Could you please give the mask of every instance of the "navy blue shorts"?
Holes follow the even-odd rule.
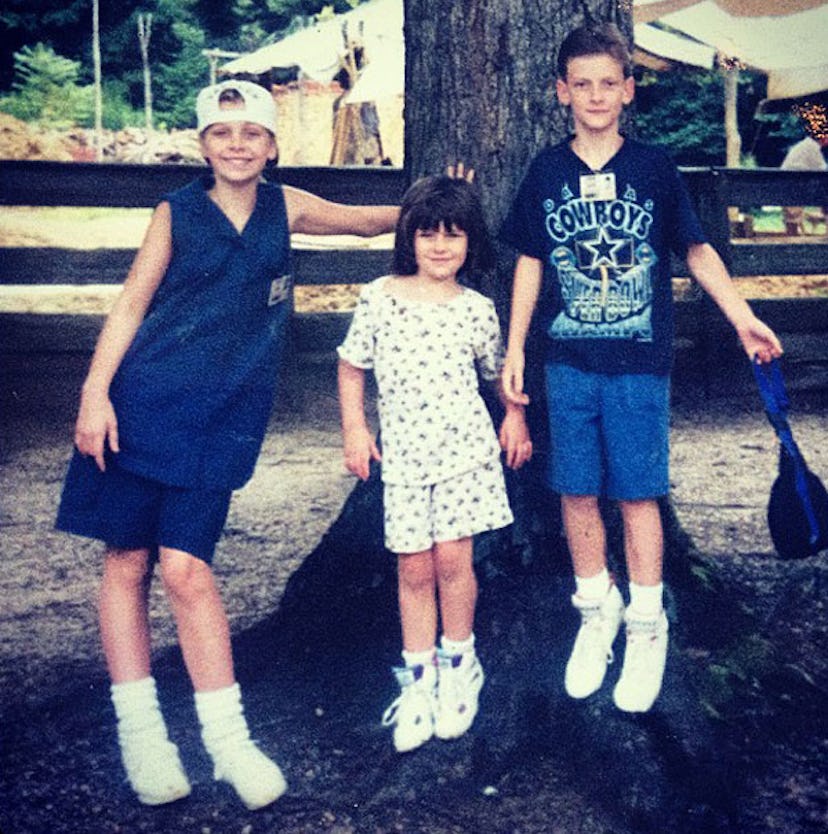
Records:
[[[669,376],[641,374],[608,375],[585,372],[563,364],[547,364],[546,379],[550,434],[550,451],[547,477],[550,488],[563,495],[597,495],[616,500],[642,500],[667,495],[669,487]]]
[[[93,459],[80,455],[76,450],[70,463],[64,485],[56,523],[56,529],[103,541],[111,548],[130,550],[161,547],[177,549],[210,563],[227,517],[232,491],[178,488],[139,476],[118,467],[114,457],[108,455],[106,472],[101,472]]]

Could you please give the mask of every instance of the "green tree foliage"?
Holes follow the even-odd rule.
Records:
[[[638,73],[635,102],[635,131],[639,138],[665,147],[678,164],[688,166],[725,165],[724,96],[722,74],[716,70],[674,69],[666,72],[645,71]],[[798,135],[797,123],[787,110],[760,115],[759,106],[766,93],[766,81],[762,74],[742,70],[739,77],[738,118],[742,147],[743,161],[771,167],[778,165],[785,145]]]
[[[143,75],[135,20],[139,12],[153,14],[153,32],[150,51],[156,124],[171,127],[191,126],[195,92],[208,81],[209,65],[201,51],[207,47],[247,52],[282,36],[298,23],[307,23],[324,10],[347,11],[360,0],[184,0],[119,0],[119,3],[101,3],[101,48],[105,94],[104,122],[136,123],[132,113],[143,109]],[[7,49],[0,57],[0,91],[9,90],[16,77],[11,55],[37,42],[78,66],[77,85],[81,88],[92,83],[91,32],[91,5],[89,0],[7,0],[0,12],[0,35]],[[79,123],[85,123],[86,116],[67,102],[67,111],[76,112]],[[10,95],[15,107],[22,107],[15,94]]]
[[[92,128],[94,121],[93,86],[79,83],[81,70],[79,62],[57,55],[51,47],[39,43],[32,47],[24,47],[14,55],[15,74],[10,94],[0,97],[0,111],[8,113],[20,119],[54,129],[64,129],[76,126]],[[104,81],[103,90],[104,112],[104,128],[114,129],[141,124],[142,115],[128,104],[125,85],[116,79]]]
[[[171,24],[171,30],[178,43],[177,53],[174,62],[156,64],[153,70],[153,83],[155,100],[156,124],[172,127],[191,127],[195,125],[194,109],[197,92],[207,81],[206,61],[201,51],[208,46],[203,31],[198,26],[182,21]]]
[[[721,77],[715,72],[678,69],[659,73],[645,71],[637,81],[635,126],[637,135],[644,140],[664,146],[678,163],[685,165],[724,165],[725,153],[723,85]]]
[[[57,55],[52,48],[38,42],[34,47],[24,47],[14,54],[15,75],[12,94],[0,99],[0,109],[24,120],[58,128],[69,127],[87,120],[92,110],[92,97],[90,88],[77,85],[80,68],[79,63]]]
[[[153,32],[150,50],[155,118],[157,126],[184,127],[192,125],[195,92],[208,81],[209,65],[201,50],[210,47],[245,53],[278,39],[298,26],[310,23],[316,15],[347,11],[361,0],[121,0],[101,5],[101,41],[104,87],[104,122],[109,128],[142,123],[143,77],[135,18],[139,12],[153,14]],[[92,79],[90,0],[7,0],[0,8],[0,35],[6,48],[0,56],[0,91],[7,91],[1,109],[23,118],[39,118],[43,112],[48,120],[88,122]],[[636,97],[636,132],[641,138],[667,146],[680,165],[723,165],[725,155],[722,80],[717,72],[673,70],[665,73],[641,72]],[[756,108],[764,93],[763,76],[742,73],[739,96],[743,153],[761,165],[778,165],[785,147],[798,135],[797,122],[785,113],[756,117]],[[37,83],[46,86],[61,60],[74,66],[74,81],[63,84],[63,93],[47,104],[44,90],[33,86],[23,91],[11,85],[22,83],[13,55],[50,49],[54,65]]]

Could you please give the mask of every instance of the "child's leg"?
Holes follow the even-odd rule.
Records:
[[[114,684],[144,679],[150,675],[150,635],[147,606],[151,577],[149,566],[149,553],[148,549],[130,550],[108,549],[105,555],[103,577],[99,594],[99,618],[102,643],[110,677]]]
[[[479,697],[485,678],[482,667],[476,655],[473,627],[478,588],[473,566],[473,538],[465,537],[458,540],[439,542],[434,545],[439,601],[443,632],[438,658],[438,699],[435,720],[435,735],[442,739],[452,739],[463,735],[471,726],[477,713]]]
[[[561,502],[563,525],[576,577],[588,579],[596,576],[606,569],[606,533],[604,523],[601,515],[597,496],[583,495],[561,495]]]
[[[622,673],[614,691],[615,704],[621,709],[632,712],[644,712],[649,710],[660,692],[668,647],[668,623],[663,610],[662,595],[663,532],[659,508],[655,499],[620,502],[624,525],[626,557],[630,579],[630,604],[626,614],[626,630],[627,642]]]
[[[563,523],[574,566],[576,589],[571,601],[581,615],[581,623],[565,672],[565,689],[572,698],[585,698],[599,689],[605,677],[607,666],[613,659],[612,645],[617,635],[623,615],[623,601],[619,592],[612,582],[608,573],[606,559],[606,532],[597,496],[563,495],[561,501]]]
[[[434,559],[430,550],[398,555],[398,594],[403,644],[403,666],[393,670],[401,689],[400,694],[383,714],[383,725],[393,727],[393,743],[398,752],[411,751],[425,743],[433,734],[433,716],[437,673],[434,663],[437,623],[437,610]]]
[[[187,553],[169,548],[160,548],[161,573],[176,622],[183,656],[194,687],[196,708],[202,729],[202,739],[214,763],[214,778],[231,784],[245,805],[252,810],[270,804],[286,790],[286,783],[278,766],[256,747],[250,736],[241,701],[241,693],[234,674],[229,625],[211,568],[207,563]]]
[[[150,639],[147,608],[151,574],[149,567],[149,551],[144,549],[128,551],[109,549],[105,555],[104,571],[99,600],[99,611],[102,642],[112,683],[111,694],[118,722],[118,735],[124,767],[131,785],[141,802],[152,805],[168,803],[189,795],[190,786],[181,764],[177,748],[169,739],[157,696],[155,681],[150,675]]]
[[[232,686],[235,682],[229,626],[222,601],[210,566],[204,561],[181,551],[162,547],[160,557],[161,575],[177,627],[180,646],[195,691],[210,691]]]
[[[653,500],[621,501],[620,506],[624,528],[624,543],[628,572],[631,583],[640,586],[660,586],[662,581],[663,533],[660,511],[657,501]],[[660,600],[656,611],[660,610]]]
[[[403,645],[404,650],[408,652],[422,652],[434,649],[437,631],[437,609],[435,563],[432,550],[398,556],[398,589]]]
[[[443,636],[449,640],[460,642],[466,641],[472,635],[478,588],[472,562],[473,552],[473,542],[471,536],[459,540],[435,543],[433,550]]]

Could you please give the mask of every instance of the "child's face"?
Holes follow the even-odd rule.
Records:
[[[204,130],[200,138],[202,154],[212,166],[216,174],[233,180],[258,177],[268,161],[276,158],[277,147],[275,139],[269,130],[258,124],[249,122],[228,122],[215,123]],[[233,105],[222,105],[222,109],[230,109]]]
[[[416,229],[414,237],[414,253],[419,275],[435,281],[455,280],[458,273],[465,263],[468,251],[468,237],[466,232],[453,225],[448,230],[442,222],[436,229]]]
[[[572,58],[568,64],[566,78],[557,80],[556,89],[559,100],[563,105],[571,107],[577,133],[599,134],[617,130],[623,107],[634,99],[634,79],[630,77],[625,78],[621,64],[609,55],[597,54]]]

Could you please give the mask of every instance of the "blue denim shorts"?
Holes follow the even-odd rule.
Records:
[[[101,472],[92,458],[85,457],[75,451],[65,479],[56,525],[59,530],[103,541],[109,547],[128,550],[162,547],[177,549],[210,563],[227,517],[232,491],[178,488],[145,478],[120,468],[112,455],[108,456],[106,472]]]
[[[597,495],[616,500],[641,500],[666,495],[669,490],[669,408],[670,388],[668,376],[639,374],[609,375],[585,372],[563,364],[548,364],[545,369],[550,433],[550,451],[547,478],[549,486],[558,493],[566,495]]]

